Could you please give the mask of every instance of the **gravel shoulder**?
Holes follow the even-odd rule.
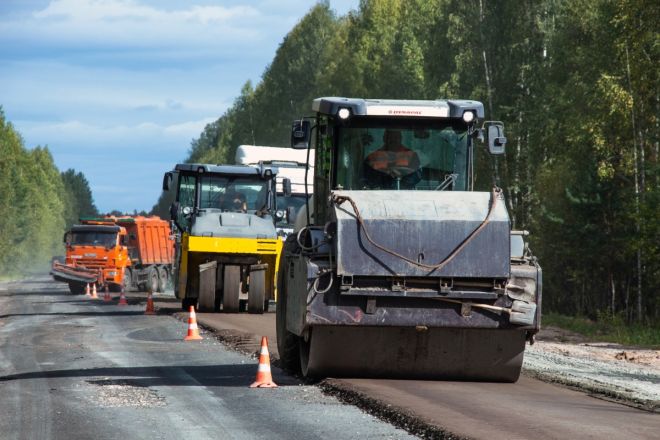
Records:
[[[652,412],[660,412],[660,350],[625,346],[612,343],[590,342],[582,336],[554,327],[549,327],[542,330],[536,343],[526,348],[523,370],[523,374],[549,382],[557,383],[585,391],[594,396],[616,401]]]

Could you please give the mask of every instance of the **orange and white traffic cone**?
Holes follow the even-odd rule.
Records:
[[[198,327],[196,317],[194,306],[191,305],[189,310],[188,331],[187,335],[184,339],[184,341],[199,340],[204,339],[200,336]]]
[[[104,302],[111,302],[112,300],[112,298],[109,292],[109,288],[107,282],[105,285],[105,289],[104,296],[103,298]]]
[[[93,283],[92,286],[92,291],[91,298],[94,299],[98,299],[96,284],[97,283]]]
[[[250,385],[251,388],[260,387],[273,388],[277,386],[272,379],[270,364],[270,359],[268,349],[268,345],[266,336],[262,336],[261,347],[259,359],[258,369],[255,382]]]
[[[90,286],[88,282],[86,285],[85,291],[85,295],[87,296],[91,296],[90,291]]]
[[[119,301],[117,305],[120,306],[126,306],[128,305],[124,292],[124,287],[122,286],[121,288]]]
[[[144,313],[146,315],[154,315],[155,313],[154,305],[151,290],[148,290],[147,297],[146,309]]]

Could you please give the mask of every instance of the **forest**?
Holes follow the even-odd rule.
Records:
[[[287,146],[291,121],[310,114],[312,99],[322,96],[405,99],[473,98],[484,102],[487,119],[504,121],[509,142],[506,156],[495,161],[481,148],[477,171],[477,189],[486,190],[495,183],[504,189],[513,228],[529,230],[531,247],[544,269],[544,310],[590,317],[614,316],[626,322],[656,323],[660,322],[660,181],[658,125],[660,106],[658,86],[660,2],[649,0],[468,0],[362,0],[357,9],[344,16],[337,16],[326,1],[317,3],[284,39],[258,84],[247,81],[232,106],[192,141],[186,162],[231,163],[238,144]],[[167,217],[169,195],[163,194],[152,211]]]
[[[65,230],[82,216],[98,214],[87,179],[83,174],[72,169],[62,172],[58,170],[47,147],[26,148],[23,140],[11,123],[7,121],[0,106],[0,213],[0,277],[37,272],[49,268],[52,256],[63,255],[64,249],[62,241]]]

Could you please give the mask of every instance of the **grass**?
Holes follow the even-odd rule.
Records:
[[[554,313],[548,313],[543,315],[542,324],[557,327],[577,333],[595,341],[616,343],[624,345],[632,345],[653,348],[660,348],[660,324],[641,324],[637,323],[631,324],[627,324],[621,316],[607,313],[599,313],[597,319],[593,320],[583,317],[575,317]]]

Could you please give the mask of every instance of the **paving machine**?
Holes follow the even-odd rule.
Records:
[[[525,243],[523,231],[510,231],[510,222],[502,192],[497,186],[490,192],[473,191],[474,140],[486,138],[490,154],[503,154],[506,142],[502,122],[483,122],[484,110],[481,102],[463,100],[408,101],[404,100],[371,100],[330,97],[313,100],[314,116],[293,122],[292,147],[315,149],[314,194],[296,221],[297,229],[285,242],[278,276],[277,341],[282,364],[309,377],[337,376],[445,379],[515,382],[519,377],[526,340],[532,342],[540,327],[541,270]]]
[[[173,271],[175,292],[185,311],[192,305],[197,305],[202,310],[221,310],[225,312],[237,312],[246,308],[249,313],[262,313],[267,309],[269,300],[275,298],[274,283],[283,241],[277,237],[273,212],[276,203],[275,182],[277,168],[262,166],[258,167],[227,165],[193,164],[177,164],[174,170],[164,175],[163,190],[176,189],[176,198],[170,209],[172,219],[178,230]]]

